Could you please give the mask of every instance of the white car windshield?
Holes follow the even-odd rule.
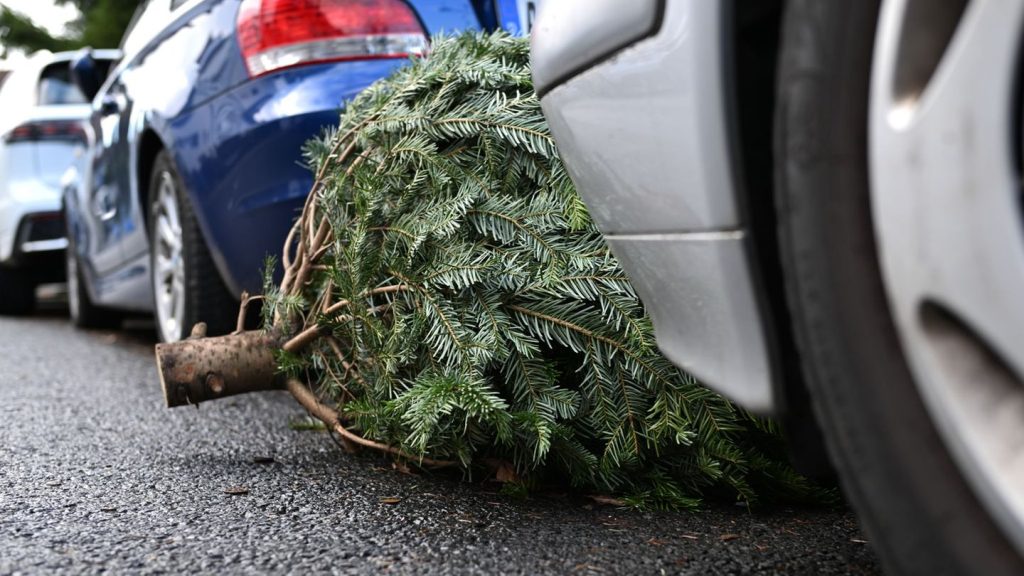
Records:
[[[79,89],[71,80],[70,75],[69,62],[61,60],[47,66],[41,71],[37,93],[37,104],[42,106],[59,105],[79,105],[88,103]],[[105,77],[111,64],[109,59],[96,58],[95,60],[100,78]]]

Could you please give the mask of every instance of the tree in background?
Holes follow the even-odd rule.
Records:
[[[80,46],[70,38],[53,36],[46,30],[34,24],[29,18],[22,14],[5,7],[0,7],[0,56],[6,57],[9,48],[19,48],[29,53],[44,49],[55,51],[68,50]]]
[[[39,50],[62,51],[88,46],[99,48],[108,48],[117,47],[136,9],[142,1],[138,0],[56,0],[62,4],[71,4],[79,10],[79,17],[69,24],[69,34],[62,36],[53,36],[46,30],[34,24],[27,16],[6,7],[0,7],[0,56],[5,56],[8,50],[14,48],[30,53]]]
[[[90,46],[98,48],[116,48],[120,43],[121,39],[137,8],[141,4],[141,0],[57,0],[61,3],[75,5],[79,10],[81,16],[71,24],[71,28],[82,46]]]

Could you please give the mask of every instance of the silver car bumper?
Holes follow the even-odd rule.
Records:
[[[738,199],[738,181],[731,146],[724,35],[727,3],[704,0],[632,0],[628,9],[614,0],[561,0],[544,4],[534,30],[532,52],[535,80],[545,113],[567,168],[596,221],[652,316],[660,348],[673,362],[750,410],[768,414],[778,409],[763,312],[758,306],[747,236]]]

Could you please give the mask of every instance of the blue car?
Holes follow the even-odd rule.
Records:
[[[433,34],[514,27],[533,3],[484,0],[151,0],[141,6],[122,42],[123,57],[102,85],[88,52],[73,64],[74,80],[93,103],[88,129],[89,157],[80,172],[66,175],[63,200],[68,232],[67,267],[71,316],[76,326],[97,327],[116,323],[124,312],[153,312],[161,341],[172,342],[187,336],[194,322],[205,321],[213,334],[233,330],[240,293],[260,291],[265,257],[278,254],[310,188],[313,179],[302,158],[303,143],[337,122],[342,104],[376,80],[428,49],[428,38]]]

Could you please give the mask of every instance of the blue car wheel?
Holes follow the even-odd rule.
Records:
[[[152,284],[158,336],[162,342],[175,342],[187,337],[195,323],[206,322],[209,335],[225,334],[233,329],[238,305],[224,285],[203,238],[181,179],[169,155],[164,151],[157,156],[149,188],[149,226]]]

